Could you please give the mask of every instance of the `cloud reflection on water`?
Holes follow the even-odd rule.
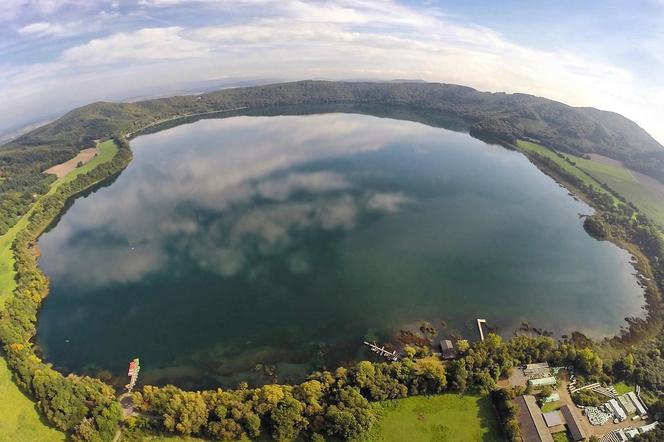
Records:
[[[315,124],[303,125],[298,118],[278,117],[244,117],[204,121],[136,139],[132,143],[136,159],[109,191],[93,196],[95,204],[74,205],[69,214],[44,240],[65,251],[56,262],[48,262],[47,274],[76,288],[105,286],[135,282],[167,266],[183,252],[206,271],[228,277],[242,272],[252,260],[281,251],[295,243],[299,234],[306,231],[342,231],[352,229],[365,213],[393,213],[411,200],[401,193],[371,191],[353,184],[352,179],[338,172],[317,169],[310,164],[355,153],[380,149],[408,139],[416,140],[419,133],[435,129],[412,124],[390,125],[387,120],[349,115],[315,115]],[[288,264],[293,273],[304,273],[309,266],[302,255]],[[112,238],[105,250],[99,251],[99,234]],[[210,137],[195,137],[196,132],[217,134],[217,141],[210,145]],[[169,253],[169,247],[180,247],[179,253]],[[200,219],[211,216],[213,221],[202,223]],[[375,130],[365,130],[370,123]],[[86,270],[72,272],[72,267]]]

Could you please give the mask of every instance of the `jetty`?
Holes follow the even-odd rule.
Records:
[[[370,343],[366,341],[362,342],[369,347],[371,351],[392,361],[398,361],[399,358],[396,352],[396,350],[391,352],[386,350],[384,346],[379,347],[374,343]]]
[[[130,394],[137,381],[140,369],[139,358],[135,358],[130,362],[128,370],[128,375],[130,378],[130,383],[125,386]]]
[[[477,325],[478,327],[481,340],[482,341],[484,341],[484,335],[482,325],[482,323],[486,324],[486,319],[477,319]]]

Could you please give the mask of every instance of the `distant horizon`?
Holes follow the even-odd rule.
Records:
[[[284,81],[312,78],[381,80],[418,78],[425,81],[465,85],[481,91],[532,94],[577,107],[591,107],[618,113],[637,123],[661,143],[664,139],[664,82],[664,25],[664,2],[660,0],[618,1],[590,0],[582,2],[563,0],[557,2],[509,0],[495,4],[474,0],[102,0],[6,0],[0,10],[0,97],[4,111],[0,116],[0,132],[4,133],[56,116],[87,103],[177,93],[197,83],[265,79]]]
[[[629,118],[617,112],[592,106],[574,106],[567,103],[544,96],[523,92],[488,91],[474,88],[467,85],[456,83],[449,83],[438,81],[429,81],[415,78],[375,79],[338,79],[316,78],[290,79],[270,79],[234,78],[225,86],[223,80],[211,80],[194,82],[190,85],[183,86],[178,90],[171,90],[152,94],[140,95],[113,100],[102,100],[92,101],[66,110],[55,115],[12,128],[4,130],[0,128],[0,146],[10,142],[24,134],[55,121],[72,111],[98,102],[130,103],[162,98],[167,98],[179,95],[199,95],[219,90],[285,83],[294,83],[308,81],[321,81],[358,83],[362,82],[377,83],[424,83],[453,85],[472,88],[480,92],[530,95],[555,101],[574,108],[590,108],[606,112],[615,113],[625,118]],[[195,90],[194,83],[212,83],[221,82],[217,85],[208,87],[203,90]],[[664,142],[659,140],[650,132],[635,121],[630,119],[650,135],[664,150]]]

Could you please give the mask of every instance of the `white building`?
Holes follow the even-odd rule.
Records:
[[[615,399],[610,399],[607,403],[610,409],[613,413],[616,418],[620,421],[624,421],[627,417],[625,412],[619,404]]]
[[[630,392],[626,394],[632,402],[636,408],[638,414],[643,417],[643,416],[647,415],[647,411],[645,407],[641,401],[636,395],[634,392]]]

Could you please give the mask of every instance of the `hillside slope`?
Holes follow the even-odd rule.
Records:
[[[621,115],[591,108],[576,108],[551,100],[524,94],[489,93],[458,85],[407,82],[395,83],[302,81],[297,82],[221,90],[196,96],[180,96],[129,103],[98,102],[73,110],[57,120],[22,136],[0,148],[0,168],[6,168],[6,156],[12,151],[15,158],[25,157],[23,161],[15,159],[15,164],[35,160],[34,155],[28,155],[26,151],[50,150],[54,152],[67,152],[88,147],[93,139],[110,136],[114,133],[131,131],[155,121],[180,115],[244,107],[252,108],[279,105],[335,103],[369,103],[411,106],[456,117],[464,121],[473,135],[511,142],[518,138],[531,138],[546,146],[575,154],[597,153],[626,162],[664,182],[664,171],[660,172],[650,162],[651,158],[664,164],[663,147],[640,127]]]

